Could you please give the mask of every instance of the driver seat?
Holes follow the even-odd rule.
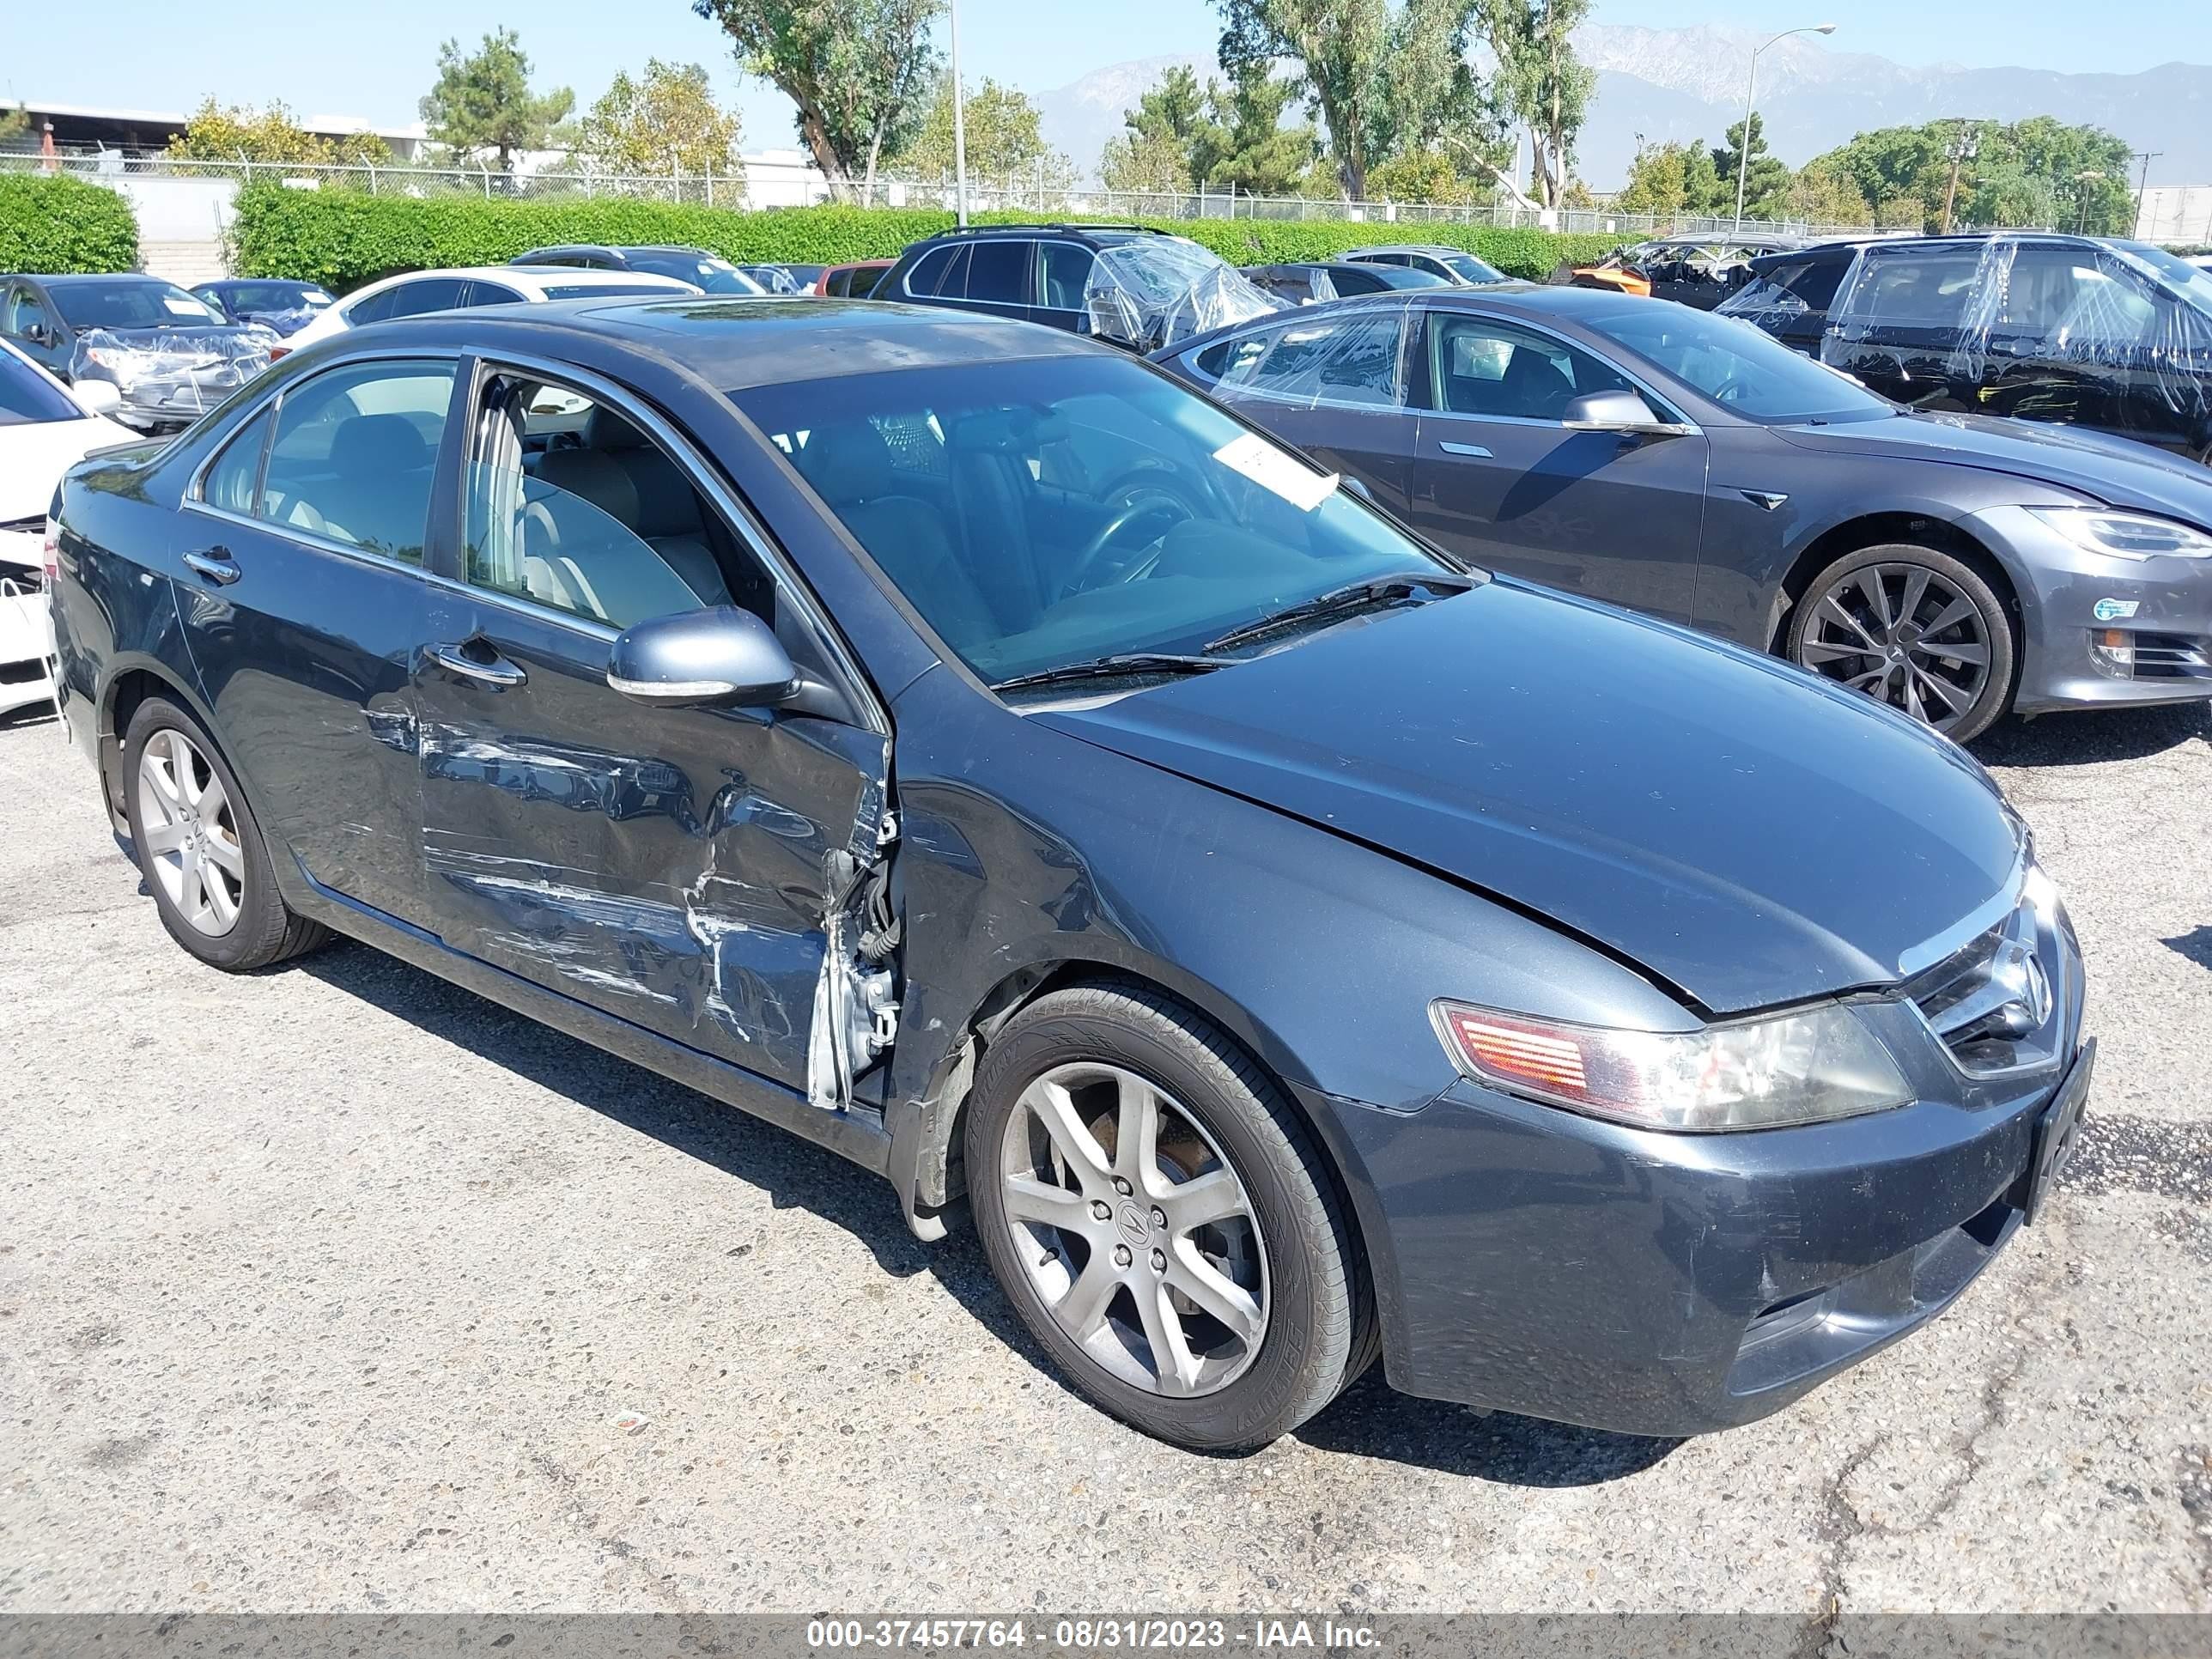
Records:
[[[966,563],[956,554],[936,507],[919,497],[898,493],[890,447],[874,424],[864,419],[815,428],[793,458],[797,469],[908,599],[954,649],[964,656],[1001,634],[993,609]]]

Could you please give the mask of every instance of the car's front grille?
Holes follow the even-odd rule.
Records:
[[[2182,678],[2212,679],[2212,653],[2205,639],[2186,635],[2145,632],[2133,635],[2134,678]]]
[[[1964,1072],[1984,1075],[2036,1066],[2056,1060],[2063,1036],[2072,963],[2065,928],[2054,918],[2045,918],[2025,898],[2005,919],[1906,985],[1905,992]]]

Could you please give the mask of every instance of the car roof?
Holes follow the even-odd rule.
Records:
[[[1358,255],[1384,252],[1404,252],[1442,256],[1462,255],[1480,259],[1480,256],[1465,249],[1443,245],[1410,244],[1380,244],[1364,246],[1347,252],[1342,258],[1350,260]]]
[[[956,227],[943,230],[915,244],[1006,238],[1032,240],[1041,236],[1055,236],[1103,245],[1173,235],[1150,227],[1135,224],[1012,223],[1009,222]]]
[[[134,283],[166,287],[176,286],[167,279],[143,272],[79,273],[41,274],[24,273],[22,279],[56,288],[85,285],[96,283]]]
[[[1067,331],[984,314],[898,303],[789,295],[721,298],[567,300],[515,309],[432,313],[374,325],[389,337],[392,330],[418,330],[429,340],[450,336],[456,344],[482,337],[489,328],[613,338],[672,362],[725,392],[889,370],[942,368],[1020,359],[1125,354]]]

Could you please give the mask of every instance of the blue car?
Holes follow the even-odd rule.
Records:
[[[334,302],[336,296],[319,283],[282,279],[242,278],[212,281],[195,286],[192,294],[234,324],[258,323],[286,337],[296,332]]]
[[[1144,362],[1060,330],[897,304],[603,300],[408,318],[297,351],[173,441],[88,461],[65,479],[50,560],[65,719],[169,934],[204,963],[259,969],[343,934],[800,1133],[884,1176],[921,1239],[972,1224],[1018,1318],[1079,1390],[1145,1431],[1199,1449],[1261,1446],[1318,1411],[1378,1358],[1399,1389],[1607,1428],[1676,1436],[1769,1413],[1937,1314],[2037,1215],[2074,1140],[2093,1065],[2075,937],[2019,818],[1957,746],[1837,684],[1656,620],[1488,574],[1419,540],[1334,478]]]

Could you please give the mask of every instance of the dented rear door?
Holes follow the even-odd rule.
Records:
[[[499,967],[794,1089],[808,1088],[810,1036],[826,984],[851,985],[824,971],[836,854],[865,870],[881,860],[888,740],[839,721],[764,709],[647,708],[610,690],[604,677],[613,629],[492,595],[446,589],[432,644],[459,648],[461,668],[426,652],[418,668],[425,876],[446,943]]]

